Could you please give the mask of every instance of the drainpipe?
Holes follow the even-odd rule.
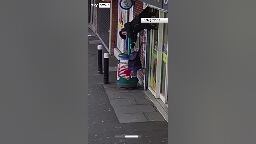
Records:
[[[112,40],[112,24],[113,26],[112,22],[113,18],[112,17],[113,12],[112,1],[114,0],[108,0],[107,2],[111,3],[110,4],[110,27],[108,33],[109,31],[109,54],[112,55],[113,54],[112,47],[112,42],[111,44]]]

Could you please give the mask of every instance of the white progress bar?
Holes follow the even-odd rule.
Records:
[[[142,136],[136,135],[117,135],[114,137],[119,138],[132,139],[137,139],[141,137]]]
[[[124,137],[128,139],[129,138],[139,138],[139,135],[125,135]]]
[[[141,23],[168,23],[168,18],[141,18]]]
[[[99,3],[99,8],[110,8],[110,3]]]

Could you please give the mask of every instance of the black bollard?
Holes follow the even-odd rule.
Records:
[[[97,47],[98,51],[98,72],[99,74],[103,74],[102,65],[102,45],[98,45]]]
[[[104,84],[108,84],[109,82],[109,53],[104,53]]]

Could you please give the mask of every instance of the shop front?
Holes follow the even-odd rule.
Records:
[[[167,62],[168,56],[168,24],[160,23],[157,30],[145,30],[141,31],[138,35],[138,39],[135,48],[141,48],[141,57],[140,57],[142,64],[142,69],[138,71],[137,75],[140,83],[144,88],[149,90],[156,99],[160,99],[164,104],[168,104],[168,96],[167,92],[168,82],[168,60]],[[120,37],[119,32],[124,26],[127,21],[131,21],[135,15],[137,15],[143,11],[146,7],[150,7],[154,11],[156,12],[157,17],[162,18],[167,18],[167,10],[163,8],[164,6],[163,2],[167,2],[162,0],[158,2],[157,1],[153,2],[147,1],[146,2],[138,1],[136,2],[134,7],[129,10],[125,10],[118,6],[118,14],[117,37],[117,48],[120,54],[126,52],[126,44],[125,40]],[[139,7],[141,2],[142,7]]]
[[[161,99],[166,105],[168,101],[168,93],[167,95],[168,87],[168,66],[167,68],[168,63],[167,58],[168,60],[168,24],[160,23],[159,26],[158,30],[151,30],[148,35],[149,37],[149,47],[147,55],[148,55],[148,88],[151,93],[156,97],[154,98]],[[156,9],[154,9],[159,17],[160,18],[167,18],[167,12]]]

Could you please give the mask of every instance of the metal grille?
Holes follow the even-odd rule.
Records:
[[[88,23],[92,22],[91,21],[91,6],[92,8],[91,4],[91,0],[88,0]]]
[[[108,46],[109,44],[109,37],[110,21],[110,9],[102,8],[98,8],[97,21],[98,28],[97,31],[98,34],[105,44],[106,45]]]

